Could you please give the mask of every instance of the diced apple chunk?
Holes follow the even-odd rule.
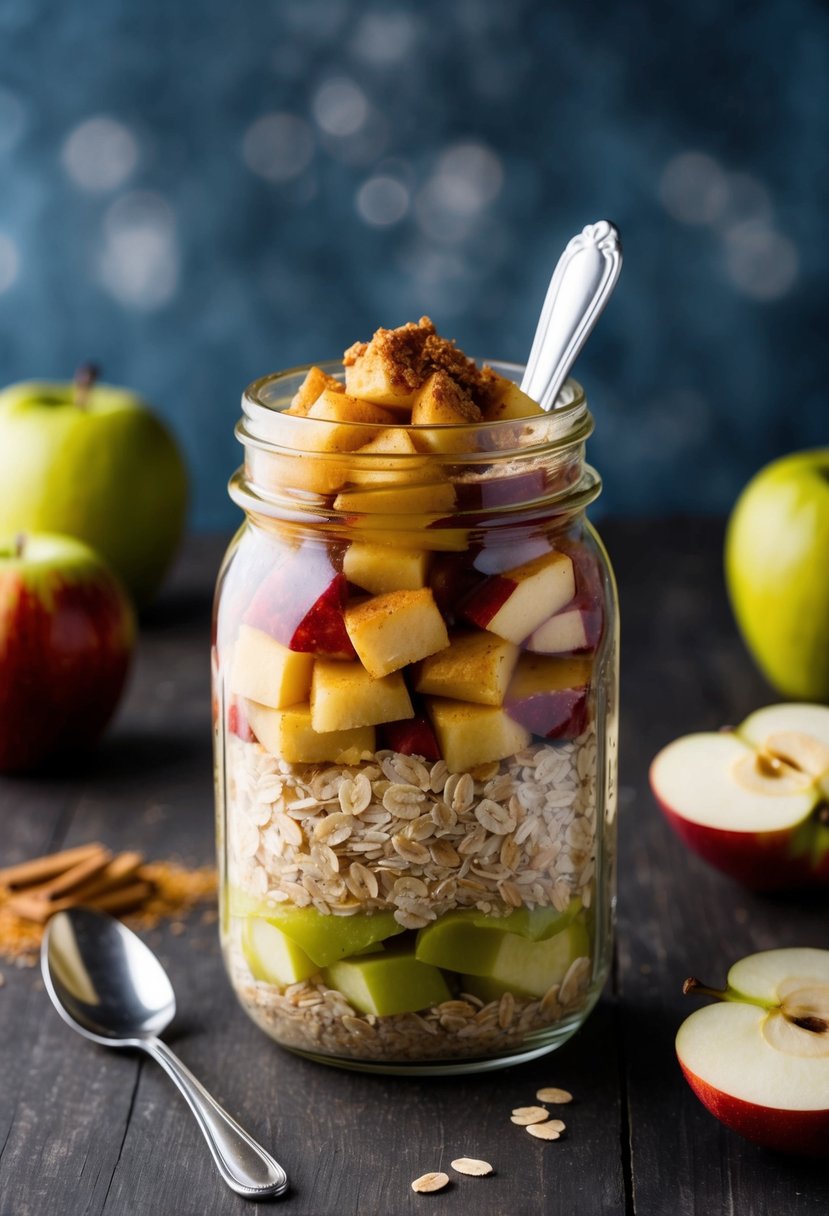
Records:
[[[447,648],[423,660],[415,684],[418,692],[486,705],[501,706],[519,654],[518,646],[487,632],[476,631],[454,636]]]
[[[291,940],[319,967],[325,967],[341,959],[359,954],[404,931],[395,919],[392,911],[359,912],[347,917],[323,914],[313,907],[299,907],[284,904],[275,907],[256,909],[256,914],[262,916]]]
[[[396,590],[416,590],[425,586],[428,568],[429,554],[424,550],[354,542],[349,547],[344,555],[343,571],[348,581],[373,594],[379,594]]]
[[[314,666],[311,688],[311,719],[314,730],[322,733],[345,730],[413,717],[414,712],[404,680],[400,672],[394,672],[379,679],[372,677],[360,663],[318,660]]]
[[[594,633],[590,620],[590,609],[570,608],[557,613],[533,631],[526,642],[526,648],[531,651],[543,654],[564,654],[587,650],[592,646],[591,639]]]
[[[426,1009],[451,998],[451,993],[443,976],[438,968],[420,961],[411,952],[395,950],[342,961],[327,967],[324,978],[328,984],[342,993],[353,1007],[363,1013],[385,1016]]]
[[[462,609],[463,615],[473,623],[515,643],[521,642],[549,617],[565,606],[575,595],[575,579],[572,559],[564,553],[552,552],[532,560],[512,570],[490,578],[472,593]]]
[[[338,762],[345,754],[357,756],[375,751],[375,731],[373,726],[320,733],[313,729],[310,705],[306,704],[276,710],[248,700],[246,704],[248,720],[253,731],[262,746],[273,755],[292,763]]]
[[[448,645],[449,639],[445,624],[429,588],[395,591],[376,596],[346,609],[345,621],[350,640],[363,665],[372,676],[378,678],[434,653]]]
[[[410,410],[415,391],[409,383],[398,375],[392,362],[382,356],[370,342],[362,355],[345,368],[347,392],[356,396],[383,406],[408,412]]]
[[[469,445],[469,440],[463,433],[443,432],[439,428],[446,426],[460,426],[473,424],[482,420],[481,412],[468,393],[442,369],[433,373],[416,393],[412,403],[411,423],[415,426],[429,428],[418,436],[419,442],[438,452],[465,451]]]
[[[339,425],[324,426],[303,432],[303,440],[308,450],[321,452],[352,451],[362,446],[377,433],[367,428],[367,424],[385,427],[393,420],[393,414],[375,404],[355,398],[346,393],[325,389],[307,412],[306,419]]]
[[[263,631],[292,650],[352,659],[354,652],[345,629],[344,612],[348,591],[346,577],[334,567],[331,552],[324,544],[304,542],[298,550],[291,552],[263,581],[252,598],[243,618],[246,624]]]
[[[485,408],[484,417],[486,421],[501,421],[519,419],[545,414],[541,406],[525,393],[514,382],[499,376],[493,390],[494,400]]]
[[[307,700],[311,684],[311,676],[314,660],[311,654],[291,650],[263,631],[242,624],[234,650],[230,681],[231,690],[236,694],[272,708],[282,708]]]
[[[526,653],[520,657],[505,697],[505,708],[510,715],[534,734],[551,739],[576,737],[586,729],[588,709],[587,700],[592,668],[590,659],[549,657]]]
[[[406,516],[442,515],[452,510],[455,504],[455,489],[449,481],[433,481],[353,490],[345,490],[338,494],[334,504],[335,509],[343,512]]]
[[[507,715],[503,709],[447,699],[426,697],[425,704],[437,736],[443,758],[451,771],[458,772],[469,770],[477,765],[503,759],[520,751],[529,743],[531,736],[529,731]]]
[[[320,969],[295,942],[266,920],[256,917],[248,917],[243,926],[241,944],[243,954],[254,979],[281,987],[304,981]]]
[[[285,412],[294,415],[305,416],[311,407],[325,390],[341,393],[345,391],[342,383],[324,372],[318,366],[312,366],[293,398],[290,407]]]
[[[398,426],[385,429],[354,452],[355,460],[350,470],[349,480],[357,485],[374,486],[392,486],[433,480],[436,472],[430,465],[428,457],[420,453],[413,443],[410,431]],[[363,457],[368,457],[367,467],[360,467],[360,462]]]

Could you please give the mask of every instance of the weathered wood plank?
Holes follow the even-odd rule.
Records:
[[[680,995],[684,976],[695,973],[718,985],[731,962],[756,950],[788,945],[829,946],[826,895],[753,897],[688,853],[664,822],[647,789],[647,765],[660,746],[682,733],[740,721],[750,710],[777,699],[751,667],[728,611],[721,575],[722,526],[715,521],[611,526],[605,532],[619,575],[623,606],[622,787],[619,919],[619,983],[631,1133],[633,1190],[636,1215],[733,1213],[772,1216],[829,1212],[829,1177],[823,1165],[767,1153],[725,1130],[702,1108],[681,1077],[673,1049],[675,1030],[697,1003]]]

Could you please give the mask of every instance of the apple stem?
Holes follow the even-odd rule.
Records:
[[[740,993],[728,988],[721,990],[710,988],[694,977],[689,977],[684,981],[682,989],[684,995],[700,995],[707,996],[720,1001],[729,1001],[752,1004],[768,1010],[778,1008],[777,1002],[769,1002]]]
[[[96,364],[89,362],[83,364],[77,369],[74,379],[74,402],[77,408],[82,410],[86,409],[91,391],[100,375],[100,369]]]

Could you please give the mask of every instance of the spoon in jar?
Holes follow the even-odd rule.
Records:
[[[615,286],[622,267],[622,251],[618,230],[608,221],[602,220],[586,227],[570,240],[556,266],[547,292],[520,388],[546,411],[552,410],[558,394]]]
[[[41,952],[42,971],[48,994],[63,1020],[86,1038],[104,1046],[143,1050],[153,1057],[171,1077],[188,1103],[206,1139],[222,1178],[235,1192],[249,1199],[269,1198],[283,1194],[289,1184],[283,1168],[227,1114],[157,1035],[167,1028],[175,1015],[175,998],[168,976],[156,956],[136,935],[116,919],[79,906],[56,914],[47,925]]]

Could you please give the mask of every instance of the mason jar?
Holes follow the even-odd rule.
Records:
[[[245,461],[230,483],[230,495],[246,516],[222,563],[215,604],[213,659],[217,828],[223,953],[230,980],[245,1011],[278,1044],[319,1061],[362,1070],[432,1073],[493,1069],[537,1057],[564,1043],[589,1016],[609,973],[614,912],[618,656],[617,600],[607,555],[584,511],[600,492],[600,479],[583,457],[592,422],[581,386],[569,380],[550,414],[490,423],[411,428],[325,421],[284,413],[309,369],[299,368],[259,379],[246,390],[237,431]],[[495,371],[517,383],[521,368],[494,363]],[[322,368],[341,379],[340,364]]]

